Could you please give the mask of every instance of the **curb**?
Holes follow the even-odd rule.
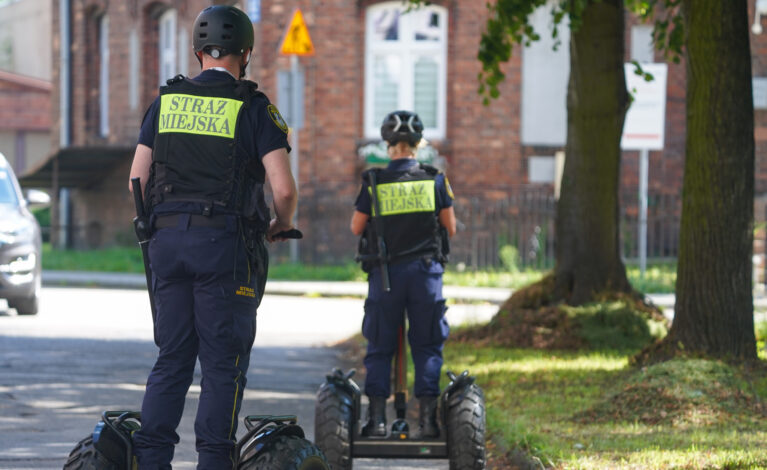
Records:
[[[134,289],[146,289],[146,279],[144,274],[128,273],[72,271],[51,271],[45,270],[42,274],[42,282],[44,286],[57,287],[96,287]],[[267,281],[265,293],[275,295],[346,297],[366,298],[368,286],[366,282],[324,281],[276,281]],[[500,305],[511,296],[513,290],[501,288],[451,286],[446,285],[443,289],[444,297],[458,303],[484,302]],[[647,294],[648,299],[659,308],[666,310],[673,309],[675,302],[675,294]],[[767,295],[762,292],[754,292],[754,307],[763,310],[767,310]]]
[[[55,287],[96,287],[134,289],[146,289],[146,275],[133,273],[58,271],[47,271],[42,272],[42,282],[44,286]],[[348,297],[363,298],[367,296],[368,286],[366,282],[320,281],[267,281],[265,293],[275,295],[290,295],[299,296],[308,295],[336,297]],[[487,302],[500,305],[511,295],[512,290],[501,288],[482,288],[451,286],[444,286],[443,293],[445,297],[457,302]]]

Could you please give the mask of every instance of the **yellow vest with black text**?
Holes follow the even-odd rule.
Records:
[[[363,174],[363,179],[369,182],[369,172],[376,171],[378,205],[381,213],[384,239],[388,254],[388,262],[393,263],[407,261],[419,258],[434,258],[442,262],[442,245],[438,215],[441,208],[437,206],[435,179],[438,173],[437,169],[427,165],[420,164],[406,171],[395,171],[376,169],[369,170]],[[376,251],[378,233],[371,218],[363,236],[367,238],[365,245]],[[372,217],[377,215],[371,196],[371,207]]]
[[[168,81],[168,85],[160,88],[160,102],[147,196],[150,208],[165,202],[189,202],[191,207],[200,207],[203,215],[233,214],[259,220],[261,224],[268,223],[268,212],[263,197],[264,167],[255,155],[244,155],[238,143],[238,124],[253,95],[257,94],[255,83],[246,81],[197,82],[182,75]]]

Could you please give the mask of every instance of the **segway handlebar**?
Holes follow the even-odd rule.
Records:
[[[276,233],[273,237],[273,239],[303,239],[303,233],[299,230],[294,228],[292,229],[283,231]]]

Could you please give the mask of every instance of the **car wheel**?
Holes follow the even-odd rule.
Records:
[[[10,308],[15,308],[19,315],[35,315],[38,313],[39,303],[39,299],[37,295],[34,295],[33,297],[21,299],[9,300],[8,304]]]

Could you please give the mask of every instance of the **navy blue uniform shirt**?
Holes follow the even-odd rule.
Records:
[[[453,198],[448,188],[449,184],[446,179],[444,173],[439,173],[435,179],[435,190],[436,212],[438,214],[440,210],[453,206]],[[364,182],[355,202],[355,206],[356,210],[367,215],[371,215],[371,200],[367,182]],[[390,162],[387,167],[387,171],[400,171],[404,172],[419,164],[417,160],[408,158],[395,159]]]

